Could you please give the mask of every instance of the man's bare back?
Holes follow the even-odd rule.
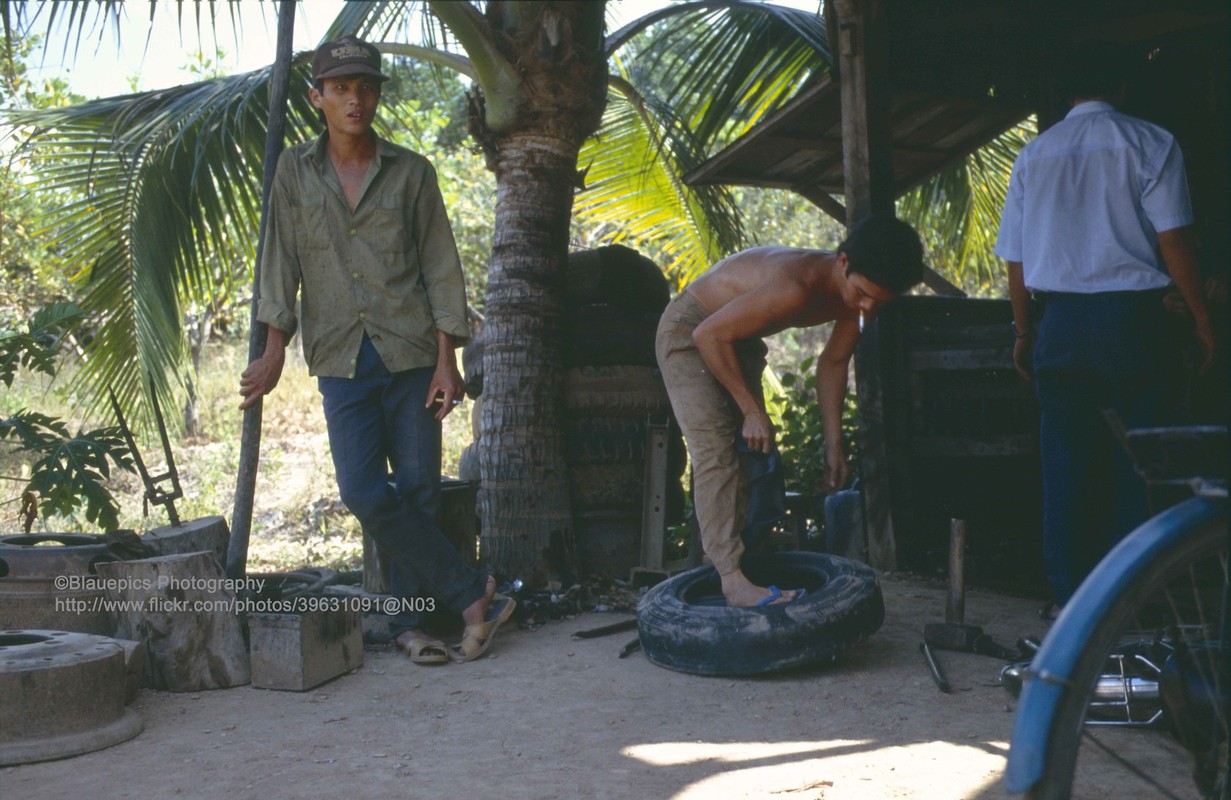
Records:
[[[774,313],[762,328],[747,333],[751,336],[765,337],[793,327],[808,327],[843,318],[854,319],[859,313],[844,302],[836,280],[843,270],[839,256],[827,251],[769,246],[751,248],[724,258],[688,286],[687,290],[713,315],[733,301],[740,300],[742,305],[758,306],[771,302]]]
[[[719,261],[669,304],[658,330],[656,345],[660,368],[693,461],[694,495],[703,546],[719,571],[724,596],[731,606],[751,606],[791,600],[795,595],[752,583],[739,564],[744,547],[740,534],[746,512],[747,486],[743,486],[732,428],[751,451],[769,454],[775,445],[775,428],[766,408],[759,377],[761,365],[740,357],[753,351],[739,344],[790,329],[834,323],[824,347],[816,359],[816,394],[822,417],[829,488],[845,486],[850,471],[842,444],[841,424],[849,365],[860,336],[862,320],[871,318],[881,305],[919,281],[923,270],[921,240],[910,226],[891,217],[872,217],[857,224],[836,252],[772,246],[750,248]]]

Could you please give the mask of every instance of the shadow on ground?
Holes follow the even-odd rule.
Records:
[[[917,649],[923,622],[943,619],[943,590],[937,585],[891,575],[883,580],[888,618],[880,631],[828,667],[759,678],[701,678],[657,668],[638,653],[623,660],[616,656],[631,634],[576,641],[571,633],[615,621],[613,614],[588,614],[528,631],[501,632],[490,657],[469,664],[419,668],[387,647],[367,651],[363,668],[304,694],[241,688],[184,695],[143,690],[137,702],[146,730],[132,741],[72,759],[0,770],[4,795],[31,800],[72,797],[316,798],[345,797],[591,798],[824,798],[980,798],[1004,798],[1000,783],[1012,720],[1012,699],[998,683],[999,661],[971,654],[940,654],[955,692],[940,694]],[[973,589],[966,597],[966,618],[1010,646],[1019,636],[1044,633],[1032,601]]]

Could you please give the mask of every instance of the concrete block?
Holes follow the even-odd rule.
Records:
[[[230,533],[225,519],[220,516],[208,516],[184,521],[179,525],[168,525],[152,529],[141,535],[142,542],[148,546],[159,556],[190,553],[203,551],[211,553],[219,565],[225,565]]]
[[[347,603],[362,609],[360,621],[363,641],[367,643],[387,643],[392,641],[390,617],[382,611],[383,604],[390,599],[389,595],[370,592],[361,586],[342,585],[337,584],[325,587],[323,595],[342,598],[341,602]]]
[[[144,642],[134,640],[116,639],[115,641],[120,645],[124,653],[125,665],[125,702],[130,703],[135,699],[140,688],[144,687],[146,680],[145,670],[146,660]]]
[[[363,665],[363,646],[359,612],[353,608],[342,607],[291,613],[250,613],[248,617],[251,651],[251,682],[254,687],[292,691],[305,691]]]
[[[146,681],[151,688],[173,691],[195,691],[230,687],[249,683],[249,665],[234,591],[210,552],[200,552],[153,557],[146,559],[100,563],[95,566],[99,577],[106,582],[107,599],[117,604],[117,637],[141,642],[144,646]]]

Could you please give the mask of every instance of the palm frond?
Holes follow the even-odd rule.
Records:
[[[75,281],[83,290],[82,306],[90,312],[98,329],[80,378],[94,410],[112,387],[124,408],[139,409],[134,417],[148,423],[148,404],[143,401],[144,376],[149,375],[165,408],[184,378],[183,302],[190,300],[207,301],[215,288],[217,262],[251,265],[257,234],[270,68],[216,80],[54,109],[9,113],[7,122],[33,130],[24,143],[46,188],[72,199],[49,215],[46,232],[56,245],[78,258]],[[289,132],[301,139],[316,116],[303,91],[291,93]],[[300,63],[297,80],[306,84],[306,72]]]
[[[732,2],[699,2],[674,5],[641,18],[609,36],[607,46],[613,65],[620,70],[599,135],[585,146],[578,163],[587,171],[587,190],[576,198],[575,212],[580,220],[617,229],[619,238],[632,238],[656,256],[671,277],[682,286],[719,258],[745,243],[737,208],[726,186],[688,187],[679,177],[699,165],[707,154],[742,133],[794,95],[807,80],[828,69],[828,48],[823,19],[817,14],[758,3]]]
[[[1021,149],[1035,134],[1035,124],[1032,118],[1005,132],[951,168],[939,174],[923,185],[898,200],[897,215],[924,233],[931,263],[941,273],[973,294],[989,294],[1002,284],[1003,276],[999,259],[993,254],[998,225],[1014,160]]]
[[[347,2],[324,34],[322,41],[327,41],[347,35],[355,35],[370,41],[394,38],[394,34],[408,32],[413,19],[419,19],[418,10],[426,4],[421,0],[376,0],[372,2]]]
[[[17,37],[25,37],[40,31],[48,32],[59,26],[69,33],[64,38],[62,55],[68,56],[70,45],[74,51],[79,50],[85,36],[98,35],[100,42],[107,31],[117,29],[119,18],[123,8],[123,0],[101,0],[83,3],[61,0],[57,2],[0,2],[0,14],[6,43]]]
[[[151,0],[147,4],[125,3],[121,0],[4,0],[0,5],[0,16],[6,44],[17,38],[39,34],[49,48],[53,39],[62,39],[61,59],[70,60],[90,38],[96,38],[100,47],[109,34],[114,35],[115,45],[120,46],[121,17],[131,8],[143,6],[150,23],[143,46],[147,52],[153,44],[154,20],[160,9],[171,7],[181,31],[185,29],[186,19],[191,16],[198,38],[198,47],[204,48],[199,39],[207,28],[216,31],[220,10],[225,8],[235,34],[234,47],[240,49],[239,34],[244,16],[268,15],[273,4],[236,2],[228,0]],[[64,31],[64,36],[50,37],[52,31]],[[5,47],[3,57],[9,57]]]
[[[665,105],[640,96],[627,82],[613,77],[613,87],[599,134],[584,145],[578,163],[586,173],[586,189],[578,194],[573,209],[579,222],[614,233],[604,241],[625,242],[648,252],[681,287],[723,255],[736,248],[743,238],[734,204],[725,186],[689,187],[679,177],[704,157],[685,125]]]
[[[656,85],[655,94],[681,117],[707,147],[716,147],[742,134],[763,116],[789,99],[809,80],[827,71],[830,62],[829,47],[823,18],[819,14],[762,3],[697,3],[674,5],[661,13],[672,13],[671,23],[649,28],[643,36],[629,39],[618,32],[610,38],[611,46],[628,45],[633,54],[627,58],[632,81],[636,86]]]

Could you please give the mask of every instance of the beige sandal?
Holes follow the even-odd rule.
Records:
[[[414,634],[406,641],[394,641],[396,647],[407,655],[413,663],[424,665],[431,665],[447,663],[450,659],[448,649],[443,641],[422,635]]]
[[[458,645],[449,649],[449,656],[453,661],[461,663],[477,659],[486,653],[499,626],[512,616],[516,604],[515,599],[501,595],[494,595],[488,610],[487,618],[484,622],[465,626],[462,639]]]

